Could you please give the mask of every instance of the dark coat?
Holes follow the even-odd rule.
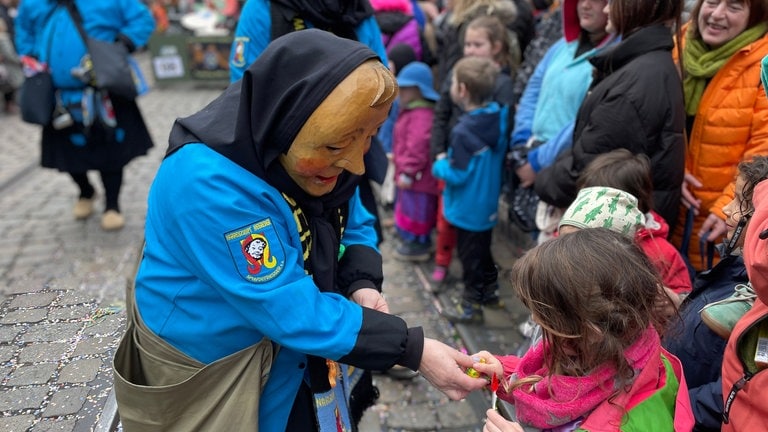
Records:
[[[654,189],[654,209],[671,225],[676,221],[681,198],[681,185],[683,180],[685,147],[683,133],[685,122],[683,95],[681,81],[671,54],[673,41],[670,29],[660,24],[638,30],[611,49],[590,59],[596,69],[594,81],[577,115],[572,149],[563,153],[554,164],[540,172],[535,183],[535,189],[542,201],[564,209],[575,199],[577,192],[576,182],[580,173],[596,156],[623,147],[636,154],[645,153],[651,160]]]
[[[707,304],[724,299],[733,294],[735,285],[747,283],[748,279],[743,257],[731,255],[721,261],[710,270],[699,274],[694,281],[694,288],[681,306],[679,314],[680,318],[674,322],[664,336],[663,346],[681,361],[688,386],[698,430],[719,429],[723,404],[721,380],[721,371],[722,361],[727,341],[716,334],[701,320],[699,311]]]

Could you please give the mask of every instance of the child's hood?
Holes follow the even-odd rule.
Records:
[[[465,121],[468,128],[482,143],[482,147],[486,147],[495,148],[499,140],[500,132],[500,106],[496,103],[491,103],[488,106],[474,110],[467,114]],[[478,148],[473,150],[476,151],[481,150]]]
[[[755,211],[748,226],[744,246],[744,258],[749,279],[758,296],[763,303],[768,304],[768,181],[763,181],[755,187],[753,195],[753,202]],[[764,232],[766,239],[760,238]]]

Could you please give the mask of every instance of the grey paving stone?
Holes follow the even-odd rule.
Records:
[[[70,342],[41,342],[24,346],[19,352],[18,359],[20,363],[34,363],[46,361],[55,362],[60,360],[67,353],[73,348]]]
[[[9,343],[15,340],[19,334],[22,330],[22,326],[0,326],[0,343]]]
[[[77,336],[83,326],[81,323],[43,323],[30,326],[28,330],[20,336],[20,341],[24,343],[37,342],[43,342],[66,341],[71,339]]]
[[[49,305],[57,298],[57,293],[53,292],[43,292],[45,293],[25,294],[14,297],[10,303],[9,308],[25,308],[44,307]]]
[[[483,418],[479,418],[475,410],[470,404],[464,401],[451,404],[451,410],[442,410],[437,413],[439,425],[440,424],[446,427],[457,428],[467,428],[468,431],[471,427],[476,427],[482,423]],[[488,406],[490,409],[490,402]]]
[[[58,301],[58,305],[63,306],[92,303],[93,299],[89,296],[85,295],[77,290],[70,289],[65,292],[62,295]],[[73,286],[71,284],[66,284],[70,288]]]
[[[47,282],[47,278],[39,278],[27,279],[25,278],[20,280],[12,280],[3,285],[2,291],[7,295],[38,292],[46,289]]]
[[[105,335],[114,335],[120,333],[124,323],[123,317],[118,315],[109,315],[97,318],[93,321],[88,323],[84,329],[83,334],[88,336]]]
[[[103,337],[94,337],[82,339],[77,343],[73,356],[77,357],[82,356],[89,356],[106,353],[112,346],[116,346],[117,342],[113,336],[105,336]]]
[[[386,426],[391,429],[399,430],[420,431],[434,430],[438,423],[436,413],[432,406],[425,404],[415,404],[401,407],[398,408],[398,414],[386,417]]]
[[[20,366],[11,373],[6,385],[11,386],[17,386],[43,384],[47,383],[54,378],[54,373],[58,367],[58,363],[39,363],[41,364],[25,365]]]
[[[38,308],[34,309],[21,309],[8,311],[5,315],[0,318],[0,324],[32,323],[40,322],[45,320],[48,314],[48,310],[44,308]]]
[[[16,388],[0,391],[0,411],[7,413],[29,409],[38,409],[47,395],[49,390],[49,386],[32,386],[34,387]],[[0,428],[0,430],[9,430],[5,429]]]
[[[50,402],[43,412],[43,417],[52,417],[72,414],[76,414],[82,407],[88,392],[88,388],[83,386],[66,388],[56,391]]]
[[[33,424],[35,420],[35,415],[20,415],[18,416],[4,417],[0,417],[0,430],[4,431],[15,432],[25,431],[29,429]]]
[[[89,305],[78,304],[62,307],[55,307],[51,309],[48,315],[48,319],[53,322],[59,321],[76,320],[89,315],[93,307]]]
[[[0,346],[0,364],[6,363],[12,359],[16,354],[19,349],[15,346],[8,345]]]
[[[102,364],[101,359],[81,359],[79,360],[74,360],[65,365],[59,374],[58,378],[58,382],[63,383],[85,383],[94,380]]]
[[[65,432],[73,431],[75,427],[76,421],[74,418],[44,418],[33,427],[29,432],[44,432],[67,431]]]

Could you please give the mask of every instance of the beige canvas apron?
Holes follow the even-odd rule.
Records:
[[[120,419],[125,432],[161,431],[166,432],[218,431],[258,431],[258,416],[260,396],[269,374],[275,350],[271,342],[265,338],[257,344],[206,365],[191,358],[171,346],[146,327],[136,308],[132,285],[127,292],[128,323],[113,360],[114,386]]]

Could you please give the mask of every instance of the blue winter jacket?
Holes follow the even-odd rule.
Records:
[[[236,81],[242,77],[243,73],[247,68],[264,50],[271,40],[271,17],[269,0],[249,0],[245,4],[240,14],[240,18],[234,33],[234,38],[230,58],[230,82]],[[381,36],[381,32],[374,16],[372,15],[361,22],[355,30],[358,41],[372,49],[379,57],[384,65],[388,64],[387,54]],[[307,27],[312,28],[312,23],[306,21]]]
[[[710,270],[699,274],[695,279],[693,289],[680,308],[680,319],[675,321],[665,333],[663,341],[664,347],[678,358],[682,363],[697,426],[719,430],[722,416],[723,402],[721,379],[721,367],[727,341],[716,334],[701,320],[699,311],[707,304],[724,299],[732,295],[737,284],[747,283],[748,279],[744,261],[741,256],[730,255],[721,261]]]
[[[445,188],[443,192],[444,217],[453,225],[467,231],[480,232],[490,230],[496,225],[498,218],[498,202],[501,189],[504,158],[507,151],[507,107],[492,101],[484,107],[467,112],[461,116],[451,132],[447,157],[433,162],[432,172],[434,176],[445,181]]]
[[[21,55],[32,56],[50,66],[55,88],[61,89],[62,102],[67,105],[79,103],[85,83],[72,75],[72,69],[80,66],[81,60],[86,53],[86,46],[79,33],[65,6],[57,4],[56,0],[25,0],[20,3],[18,15],[15,23],[17,52]],[[119,39],[127,39],[132,49],[146,45],[155,27],[155,21],[146,5],[140,0],[80,1],[76,0],[75,3],[84,21],[83,25],[86,32],[92,38],[111,42]]]
[[[82,81],[72,75],[72,69],[78,66],[86,51],[85,45],[65,6],[59,6],[55,0],[25,0],[19,4],[19,12],[16,21],[16,49],[20,55],[32,56],[49,65],[56,88],[65,89],[81,89],[86,86]],[[117,40],[119,36],[126,38],[132,43],[134,48],[145,46],[155,28],[155,21],[146,5],[139,0],[81,1],[74,1],[83,19],[83,26],[90,37],[110,42]]]
[[[592,79],[592,65],[588,60],[598,52],[602,45],[575,57],[580,41],[576,39],[569,41],[562,37],[547,52],[535,69],[520,100],[515,116],[515,123],[510,146],[515,147],[523,145],[532,137],[544,143],[528,152],[528,161],[536,172],[552,164],[562,150],[571,146],[573,129],[577,112],[586,94]]]

